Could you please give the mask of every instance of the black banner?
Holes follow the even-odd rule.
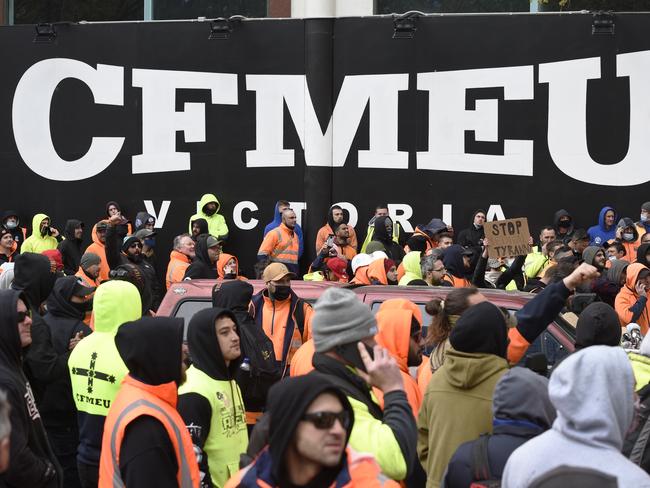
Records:
[[[650,139],[650,42],[647,33],[649,14],[620,14],[615,17],[615,34],[592,34],[591,14],[560,15],[455,15],[420,18],[412,39],[393,39],[393,20],[387,17],[330,19],[248,20],[234,23],[228,39],[210,39],[210,21],[57,25],[54,42],[36,42],[34,26],[0,27],[0,114],[0,163],[3,175],[0,208],[17,208],[25,225],[37,211],[47,213],[61,230],[67,218],[80,218],[89,225],[103,217],[105,202],[116,199],[130,218],[145,208],[158,217],[161,269],[174,235],[184,231],[202,193],[216,193],[231,231],[226,251],[237,254],[249,276],[265,225],[272,220],[275,201],[287,198],[300,210],[308,257],[313,257],[315,236],[331,203],[346,202],[361,241],[376,203],[385,202],[406,230],[439,216],[459,230],[467,226],[474,208],[486,208],[489,219],[528,216],[534,235],[560,207],[570,210],[580,228],[596,224],[600,208],[607,203],[635,221],[648,194]]]

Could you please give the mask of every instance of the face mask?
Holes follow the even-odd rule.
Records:
[[[50,235],[50,230],[49,226],[45,226],[47,227],[43,227],[40,232],[41,236],[44,237],[47,235]]]
[[[151,249],[155,248],[156,241],[155,238],[148,238],[144,240],[144,245],[148,246]]]
[[[269,293],[272,299],[281,301],[286,299],[290,296],[291,290],[290,286],[286,285],[276,285],[273,293]]]
[[[13,220],[10,220],[5,223],[5,227],[8,229],[15,229],[18,225],[18,223],[17,222]]]
[[[641,214],[640,217],[641,222],[646,222],[650,219],[649,218],[648,214]]]
[[[91,300],[86,302],[78,303],[71,302],[71,305],[79,312],[84,314],[92,309],[92,304]]]
[[[211,216],[215,214],[217,210],[216,208],[213,209],[205,208],[203,211],[206,215]]]
[[[559,227],[564,228],[569,228],[571,225],[570,221],[561,221],[558,225]]]
[[[634,234],[632,233],[623,233],[622,235],[624,240],[629,241],[635,240],[634,239]]]
[[[613,262],[617,260],[617,257],[615,256],[609,256],[608,259]]]
[[[499,278],[502,274],[502,272],[497,270],[493,270],[491,271],[487,271],[485,274],[485,280],[491,283],[491,284],[496,285],[496,283]]]
[[[357,343],[355,342],[353,343],[345,344],[334,347],[336,352],[339,355],[354,367],[366,372],[366,369],[358,349]],[[374,356],[374,352],[373,348],[369,346],[364,343],[362,343],[366,349],[370,357],[373,358]]]

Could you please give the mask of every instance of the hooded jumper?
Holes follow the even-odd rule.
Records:
[[[133,233],[145,228],[146,223],[154,224],[155,226],[156,219],[154,216],[145,211],[137,212],[134,224],[135,228]]]
[[[221,253],[217,261],[217,272],[219,278],[224,279],[225,275],[224,268],[230,259],[235,259],[235,267],[236,271],[235,276],[229,276],[229,279],[246,279],[242,276],[239,276],[239,272],[240,268],[239,266],[239,262],[236,256],[229,254],[225,253]]]
[[[28,238],[23,243],[21,247],[21,253],[31,252],[39,254],[46,250],[57,249],[58,243],[58,239],[50,235],[42,236],[40,230],[40,226],[42,221],[50,218],[45,214],[39,213],[34,216],[32,222],[32,232]]]
[[[427,487],[437,487],[453,454],[462,443],[475,439],[481,434],[492,431],[492,399],[496,382],[508,371],[507,352],[507,327],[501,311],[488,301],[469,307],[458,320],[449,337],[451,346],[446,351],[444,363],[432,377],[427,386],[418,420],[418,456],[427,474]]]
[[[192,263],[188,267],[185,272],[184,279],[217,279],[218,275],[215,263],[212,263],[208,254],[207,240],[210,236],[207,234],[203,234],[198,237],[195,248],[195,257]]]
[[[343,218],[342,223],[348,224],[349,235],[348,244],[350,246],[356,251],[358,244],[355,228],[349,225],[349,212],[337,205],[333,205],[329,210],[327,216],[327,223],[319,229],[316,239],[315,248],[317,255],[325,243],[329,235],[334,235],[334,229],[338,224],[335,223],[333,219],[333,210],[338,209],[343,210]]]
[[[128,370],[128,375],[137,381],[131,384],[137,387],[139,383],[161,387],[151,391],[163,394],[170,390],[174,391],[169,400],[176,400],[176,389],[181,380],[181,372],[183,332],[183,319],[160,317],[144,317],[133,322],[128,322],[119,327],[115,337],[115,343],[121,357]],[[119,463],[120,475],[126,486],[176,486],[178,466],[175,450],[168,433],[162,423],[153,417],[143,414],[131,421],[126,428],[119,455]],[[167,398],[158,397],[161,402],[165,402]]]
[[[61,253],[64,267],[64,273],[68,276],[73,276],[78,270],[83,252],[82,239],[75,238],[75,229],[84,225],[80,220],[71,219],[66,222],[63,234],[65,239],[58,244],[58,249]]]
[[[203,309],[192,317],[187,332],[187,339],[193,364],[188,370],[186,383],[179,388],[178,410],[187,425],[200,460],[199,467],[203,479],[219,487],[224,485],[227,480],[238,472],[240,454],[245,453],[248,442],[244,404],[239,387],[233,378],[240,364],[240,359],[232,361],[227,367],[218,341],[215,321],[222,316],[227,316],[237,323],[237,317],[229,310],[217,308]]]
[[[269,223],[265,226],[263,237],[265,237],[269,232],[277,227],[279,227],[282,222],[282,216],[279,210],[279,201],[275,206],[274,215],[274,219]],[[293,230],[298,237],[299,245],[299,258],[302,256],[304,248],[304,243],[303,232],[301,227],[297,222]]]
[[[555,409],[551,403],[548,392],[548,379],[526,368],[515,367],[502,376],[495,386],[493,401],[493,433],[489,438],[487,446],[489,467],[492,479],[500,479],[508,459],[512,452],[529,440],[549,429],[556,417]],[[478,441],[470,441],[461,445],[450,461],[444,483],[447,488],[467,488],[475,479],[472,465],[474,444]]]
[[[43,390],[48,383],[66,374],[66,355],[57,354],[53,346],[50,330],[40,314],[40,305],[48,298],[56,280],[53,264],[46,256],[28,253],[17,257],[14,269],[14,280],[11,286],[17,290],[22,290],[28,300],[32,315],[32,343],[25,354],[24,363],[24,370],[33,387],[36,398],[40,402]]]
[[[625,436],[634,418],[634,376],[626,354],[621,347],[593,346],[572,354],[557,367],[551,376],[549,383],[550,399],[557,411],[557,416],[550,430],[531,440],[513,452],[506,465],[502,481],[504,487],[513,488],[528,487],[533,480],[562,465],[589,468],[615,476],[620,487],[650,487],[650,476],[621,454]]]
[[[602,246],[609,241],[616,238],[616,227],[617,217],[615,209],[610,206],[605,206],[600,210],[598,224],[589,228],[587,231],[590,238],[589,246]],[[614,212],[614,222],[608,229],[605,223],[605,215],[610,210]]]
[[[73,401],[70,378],[67,372],[67,361],[70,353],[69,348],[69,342],[77,333],[82,332],[85,338],[93,332],[87,325],[83,323],[84,311],[74,306],[70,301],[77,281],[76,277],[62,277],[56,281],[52,292],[47,300],[47,313],[43,318],[51,333],[52,345],[56,354],[62,357],[63,364],[65,368],[64,373],[46,384],[42,398],[39,404],[44,423],[47,429],[69,429],[73,427],[72,431],[76,433],[77,423],[77,412]]]
[[[590,304],[583,310],[578,319],[576,326],[576,339],[575,344],[576,350],[595,345],[601,345],[616,346],[620,344],[621,338],[621,329],[616,311],[610,305],[600,302],[595,302]]]
[[[619,241],[625,249],[626,253],[622,259],[632,262],[634,261],[637,255],[637,250],[639,243],[639,233],[632,219],[627,217],[623,217],[625,218],[620,219],[616,227],[617,230],[621,228],[621,231],[627,227],[631,227],[633,229],[632,236],[632,240],[628,240],[624,239],[622,233]]]
[[[481,248],[485,233],[483,226],[477,227],[474,223],[475,216],[479,213],[488,214],[482,209],[478,209],[473,212],[469,228],[463,230],[458,234],[457,243],[463,247],[467,248],[471,248],[478,252]]]
[[[650,305],[648,302],[647,292],[640,296],[636,293],[635,286],[639,275],[642,270],[649,269],[639,263],[633,263],[628,266],[626,270],[626,283],[621,289],[616,297],[615,304],[615,309],[618,315],[622,327],[634,322],[639,324],[641,328],[641,332],[644,336],[647,334],[650,324]]]
[[[422,280],[422,274],[420,264],[420,259],[421,253],[418,251],[412,251],[406,254],[402,262],[405,272],[404,276],[399,280],[399,286],[405,286],[409,285],[413,281],[418,280]]]
[[[190,228],[191,228],[196,224],[199,230],[197,237],[201,235],[202,234],[209,234],[208,224],[206,220],[203,218],[198,218],[196,219],[191,221],[190,224]],[[195,241],[196,243],[196,238],[195,238],[193,233],[191,233],[192,237]]]
[[[26,228],[20,226],[20,219],[17,220],[17,225],[14,229],[10,229],[5,225],[6,221],[9,217],[14,216],[18,218],[18,213],[14,210],[6,210],[0,214],[0,225],[5,228],[11,233],[14,240],[17,246],[16,252],[20,253],[21,246],[25,239]]]
[[[108,280],[108,277],[110,269],[106,257],[105,243],[100,242],[97,232],[97,224],[95,224],[91,232],[92,243],[87,247],[86,252],[95,254],[100,257],[100,267],[98,280],[100,283]],[[107,220],[97,222],[107,226]]]
[[[410,375],[408,361],[412,327],[414,319],[419,323],[412,310],[406,309],[389,309],[380,310],[376,316],[378,332],[375,338],[378,344],[387,349],[390,354],[396,361],[402,375],[406,395],[415,417],[418,415],[422,400],[422,395],[414,378]]]
[[[367,251],[369,253],[379,250],[384,251],[390,259],[394,260],[396,265],[400,264],[405,254],[403,249],[400,245],[393,241],[393,236],[388,234],[385,224],[386,220],[391,220],[394,229],[396,225],[389,216],[384,216],[376,219],[374,223],[374,230],[372,240],[368,245]]]
[[[94,332],[80,341],[70,355],[68,362],[74,400],[78,411],[79,434],[80,442],[77,453],[78,462],[85,465],[98,467],[99,463],[103,427],[108,410],[119,389],[120,382],[128,371],[115,346],[114,338],[120,325],[140,318],[142,310],[139,292],[134,285],[125,281],[113,280],[98,286],[93,302]],[[91,382],[88,373],[92,369],[94,374]]]
[[[33,487],[44,487],[53,488],[62,484],[62,475],[55,457],[50,447],[30,385],[23,373],[21,357],[22,350],[17,323],[17,302],[19,298],[26,299],[16,290],[2,290],[0,294],[0,389],[6,392],[8,402],[11,406],[10,417],[11,428],[10,441],[10,462],[8,470],[0,476],[0,485],[14,488]]]
[[[574,229],[574,222],[572,217],[567,210],[563,209],[559,209],[554,215],[553,222],[553,226],[555,230],[556,234],[556,240],[561,240],[566,244],[570,239],[573,233]],[[560,228],[559,225],[560,219],[563,217],[569,217],[570,226],[567,228]],[[561,229],[566,232],[561,232]]]
[[[446,276],[442,279],[449,282],[453,285],[459,287],[466,287],[472,285],[466,277],[467,271],[464,265],[463,252],[466,250],[458,244],[453,244],[444,250],[442,256],[443,262],[448,273],[452,278]]]
[[[220,209],[220,203],[214,194],[203,194],[199,203],[199,211],[190,217],[189,222],[189,233],[192,234],[192,222],[200,218],[205,219],[208,225],[208,230],[210,234],[222,240],[227,240],[229,231],[224,217],[218,213]],[[204,207],[209,203],[216,203],[217,208],[213,215],[207,215],[204,211]]]

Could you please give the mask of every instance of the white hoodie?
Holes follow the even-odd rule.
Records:
[[[553,373],[549,382],[549,396],[557,411],[557,417],[550,430],[532,439],[514,451],[507,462],[502,479],[502,488],[524,488],[541,476],[562,465],[589,468],[617,477],[619,487],[650,487],[650,476],[626,458],[621,453],[625,436],[633,420],[635,380],[628,358],[621,347],[591,346],[573,354],[561,363]]]

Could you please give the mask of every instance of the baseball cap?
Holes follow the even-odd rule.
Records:
[[[295,278],[295,274],[290,272],[284,264],[280,263],[271,263],[265,268],[262,276],[262,280],[266,283],[272,281],[276,281],[288,276],[291,279]]]
[[[76,282],[72,292],[74,296],[80,297],[84,297],[89,295],[93,293],[96,289],[95,287],[89,287],[84,285],[83,281],[79,278]]]
[[[138,239],[143,240],[149,237],[155,236],[157,233],[149,229],[141,229],[137,231],[134,234]]]
[[[218,238],[211,235],[209,235],[206,241],[206,247],[209,248],[217,246],[222,244],[222,241],[218,239]]]

